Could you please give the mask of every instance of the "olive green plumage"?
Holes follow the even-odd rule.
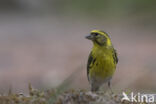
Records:
[[[86,37],[87,39],[92,40],[93,44],[93,47],[90,53],[88,60],[87,69],[87,73],[88,79],[91,85],[91,90],[93,91],[97,91],[100,87],[102,85],[105,83],[108,83],[109,88],[110,86],[110,81],[115,71],[116,67],[116,65],[118,62],[117,54],[115,49],[114,49],[112,44],[110,38],[107,33],[104,32],[99,30],[95,30],[91,31],[90,35]]]

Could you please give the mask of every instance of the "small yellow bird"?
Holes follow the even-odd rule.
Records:
[[[101,86],[105,83],[108,83],[109,88],[111,89],[110,85],[110,81],[115,71],[117,63],[118,63],[118,59],[116,51],[113,47],[111,40],[107,33],[99,30],[92,30],[89,36],[86,36],[87,39],[92,40],[93,44],[93,47],[88,59],[87,70],[87,74],[89,82],[91,85],[91,91],[98,91]]]

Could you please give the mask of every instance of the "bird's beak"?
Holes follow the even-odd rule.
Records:
[[[93,35],[89,35],[84,38],[91,40],[94,40],[95,37]]]

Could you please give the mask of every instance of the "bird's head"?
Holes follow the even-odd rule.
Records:
[[[85,37],[88,39],[93,41],[94,45],[103,46],[111,46],[112,44],[110,38],[107,33],[99,30],[92,30],[90,34],[87,36]]]

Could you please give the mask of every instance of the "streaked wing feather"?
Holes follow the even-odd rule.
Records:
[[[91,67],[91,63],[92,63],[94,59],[92,55],[92,51],[89,55],[88,59],[87,68],[87,76],[89,81],[89,71]]]
[[[118,59],[117,52],[114,48],[113,50],[113,58],[115,63],[117,64],[118,63]]]

